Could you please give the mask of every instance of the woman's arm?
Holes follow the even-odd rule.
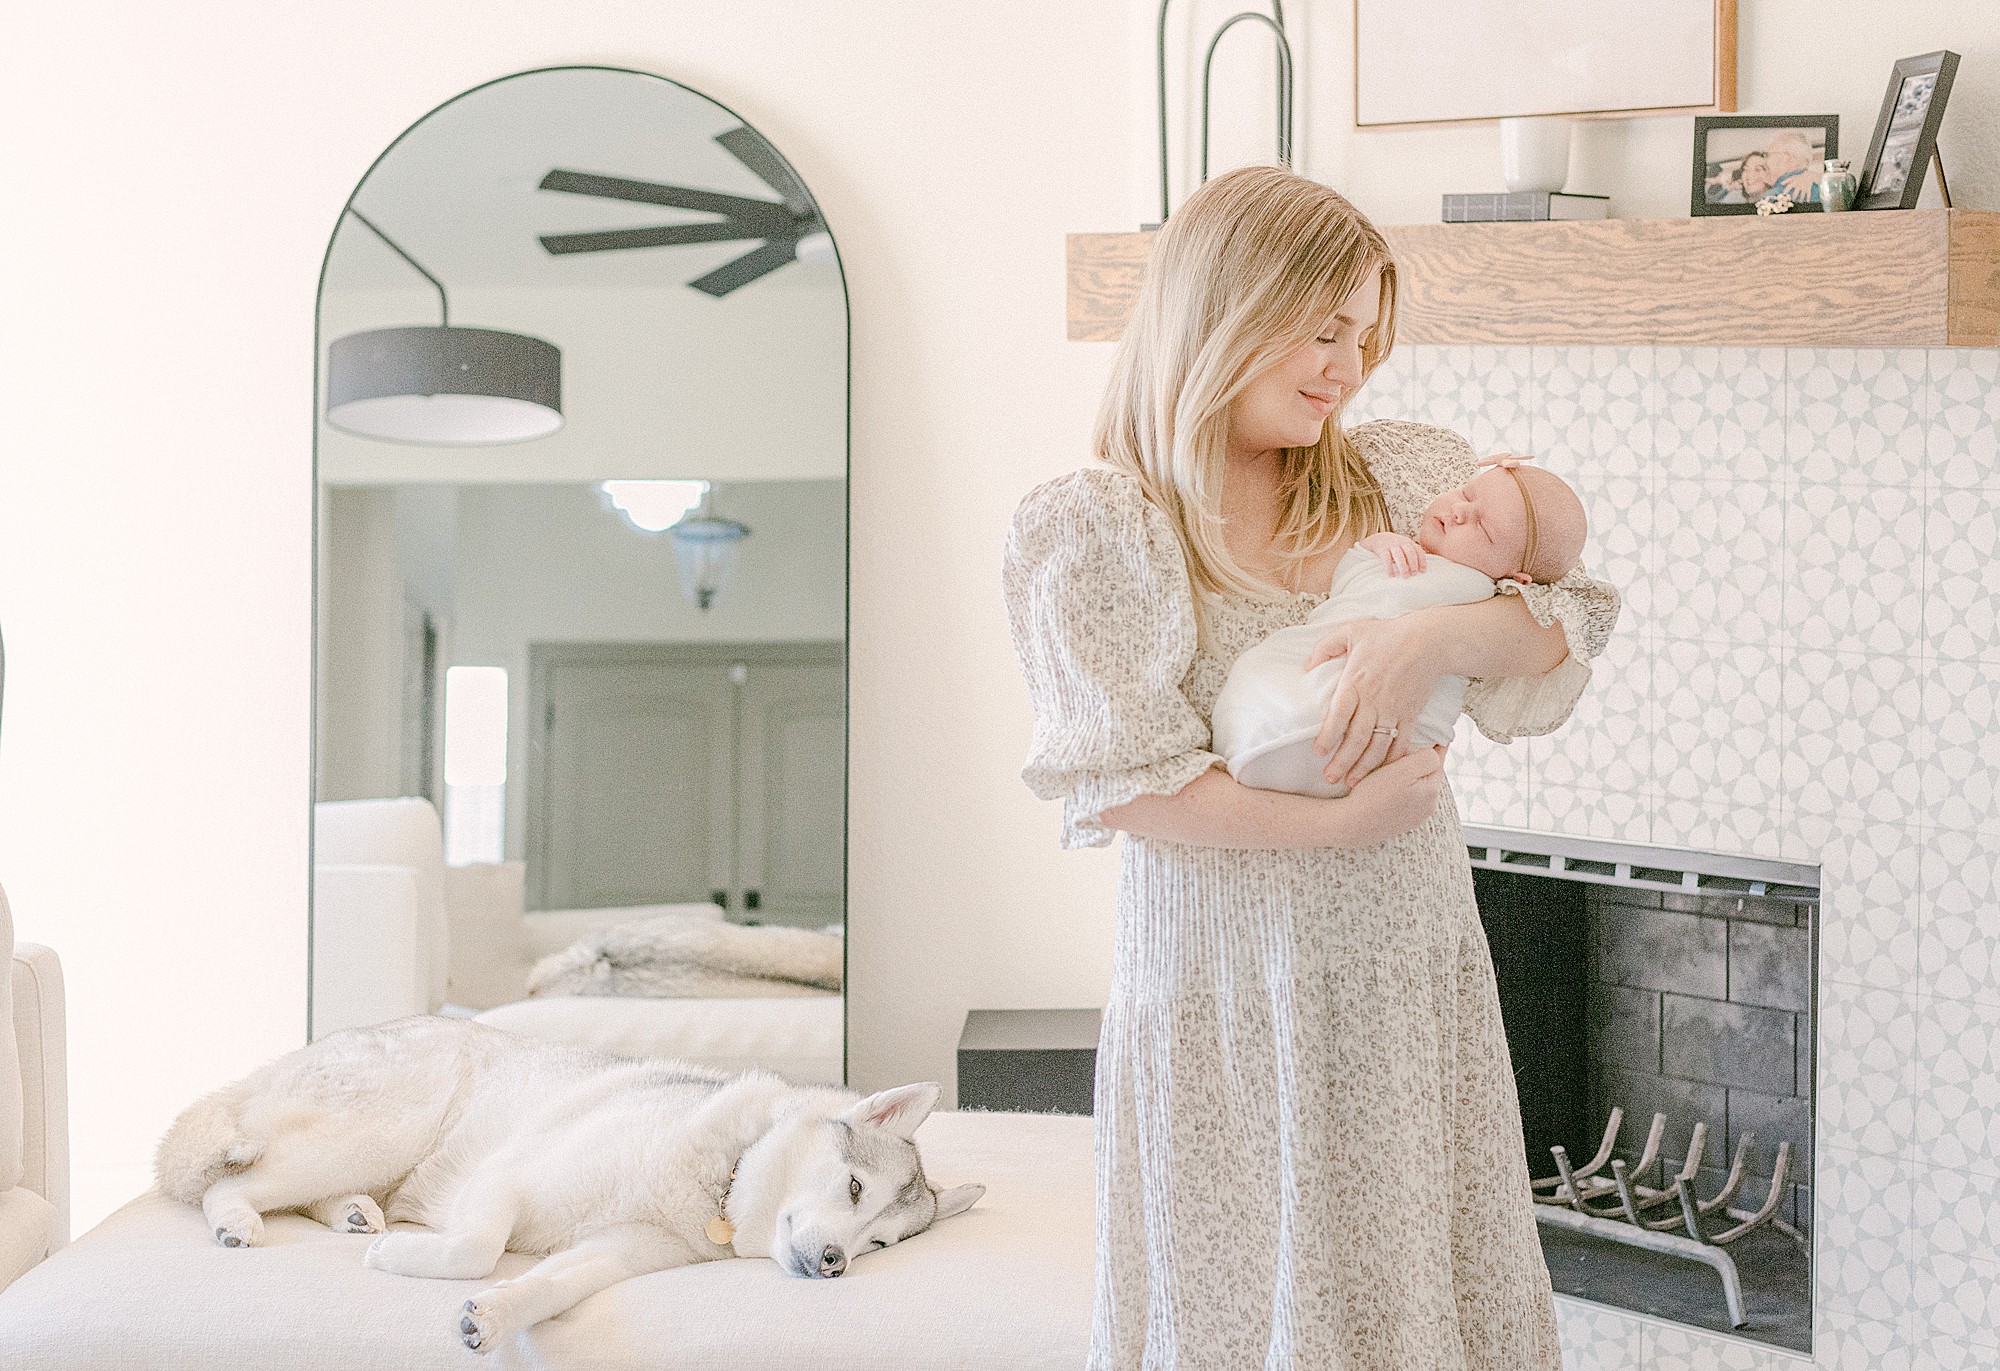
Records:
[[[1415,612],[1435,660],[1441,667],[1439,674],[1481,678],[1540,675],[1558,666],[1568,654],[1567,639],[1560,621],[1545,627],[1536,622],[1524,598],[1509,593],[1469,604],[1435,606]]]
[[[1349,657],[1314,746],[1330,754],[1323,774],[1352,786],[1382,763],[1398,760],[1411,750],[1405,731],[1417,720],[1442,676],[1491,677],[1539,675],[1562,663],[1569,650],[1560,622],[1546,627],[1537,624],[1524,599],[1517,595],[1497,595],[1475,603],[1429,607],[1391,619],[1353,619],[1332,626],[1305,661],[1308,670],[1345,652]],[[1391,725],[1399,729],[1395,738],[1373,730]]]
[[[1217,765],[1173,794],[1146,794],[1101,812],[1101,824],[1138,835],[1194,845],[1252,849],[1347,848],[1370,846],[1413,828],[1434,812],[1443,782],[1443,747],[1424,748],[1397,763],[1374,770],[1344,798],[1320,798],[1244,786]]]

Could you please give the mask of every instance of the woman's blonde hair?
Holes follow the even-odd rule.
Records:
[[[1138,478],[1146,496],[1168,513],[1178,530],[1195,590],[1275,597],[1279,592],[1249,576],[1224,545],[1221,507],[1231,403],[1258,374],[1318,334],[1334,312],[1376,269],[1381,273],[1379,318],[1361,349],[1364,380],[1390,352],[1394,337],[1396,276],[1393,258],[1379,231],[1339,193],[1278,166],[1247,166],[1219,175],[1195,190],[1157,233],[1132,319],[1123,334],[1092,438],[1096,457]],[[1380,490],[1334,412],[1315,445],[1281,450],[1280,510],[1275,543],[1293,563],[1335,545],[1352,528],[1358,538],[1391,526]]]

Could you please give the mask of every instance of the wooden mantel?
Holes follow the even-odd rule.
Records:
[[[1400,275],[1397,341],[1428,344],[1587,344],[1715,346],[2000,346],[2000,213],[1941,209],[1647,220],[1384,226]],[[1068,243],[1068,337],[1073,340],[1115,341],[1129,316],[1151,246],[1152,233],[1069,234]]]

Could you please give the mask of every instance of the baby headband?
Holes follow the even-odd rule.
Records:
[[[1533,580],[1539,580],[1534,570],[1536,554],[1538,549],[1538,528],[1535,510],[1527,485],[1516,469],[1520,463],[1520,458],[1509,458],[1498,464],[1512,476],[1523,499],[1526,528],[1526,539],[1521,569]]]

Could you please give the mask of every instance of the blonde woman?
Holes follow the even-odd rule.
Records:
[[[1160,232],[1096,427],[1096,465],[1039,485],[1021,502],[1007,537],[1004,579],[1010,622],[1036,719],[1024,780],[1038,797],[1063,799],[1063,845],[1101,845],[1123,831],[1113,979],[1097,1058],[1097,1256],[1092,1371],[1295,1368],[1299,1371],[1559,1371],[1552,1289],[1537,1241],[1519,1111],[1490,959],[1440,749],[1409,750],[1403,734],[1443,673],[1473,677],[1465,709],[1490,738],[1546,733],[1566,719],[1616,618],[1617,592],[1577,570],[1552,586],[1507,584],[1493,600],[1333,626],[1319,651],[1350,656],[1323,731],[1329,777],[1354,786],[1338,800],[1242,787],[1209,749],[1208,710],[1235,655],[1325,599],[1335,562],[1361,537],[1391,528],[1411,536],[1426,505],[1477,474],[1473,451],[1456,433],[1391,421],[1343,430],[1339,414],[1393,344],[1397,271],[1381,235],[1341,195],[1282,169],[1250,166],[1196,190]],[[1460,500],[1450,518],[1487,518]]]

